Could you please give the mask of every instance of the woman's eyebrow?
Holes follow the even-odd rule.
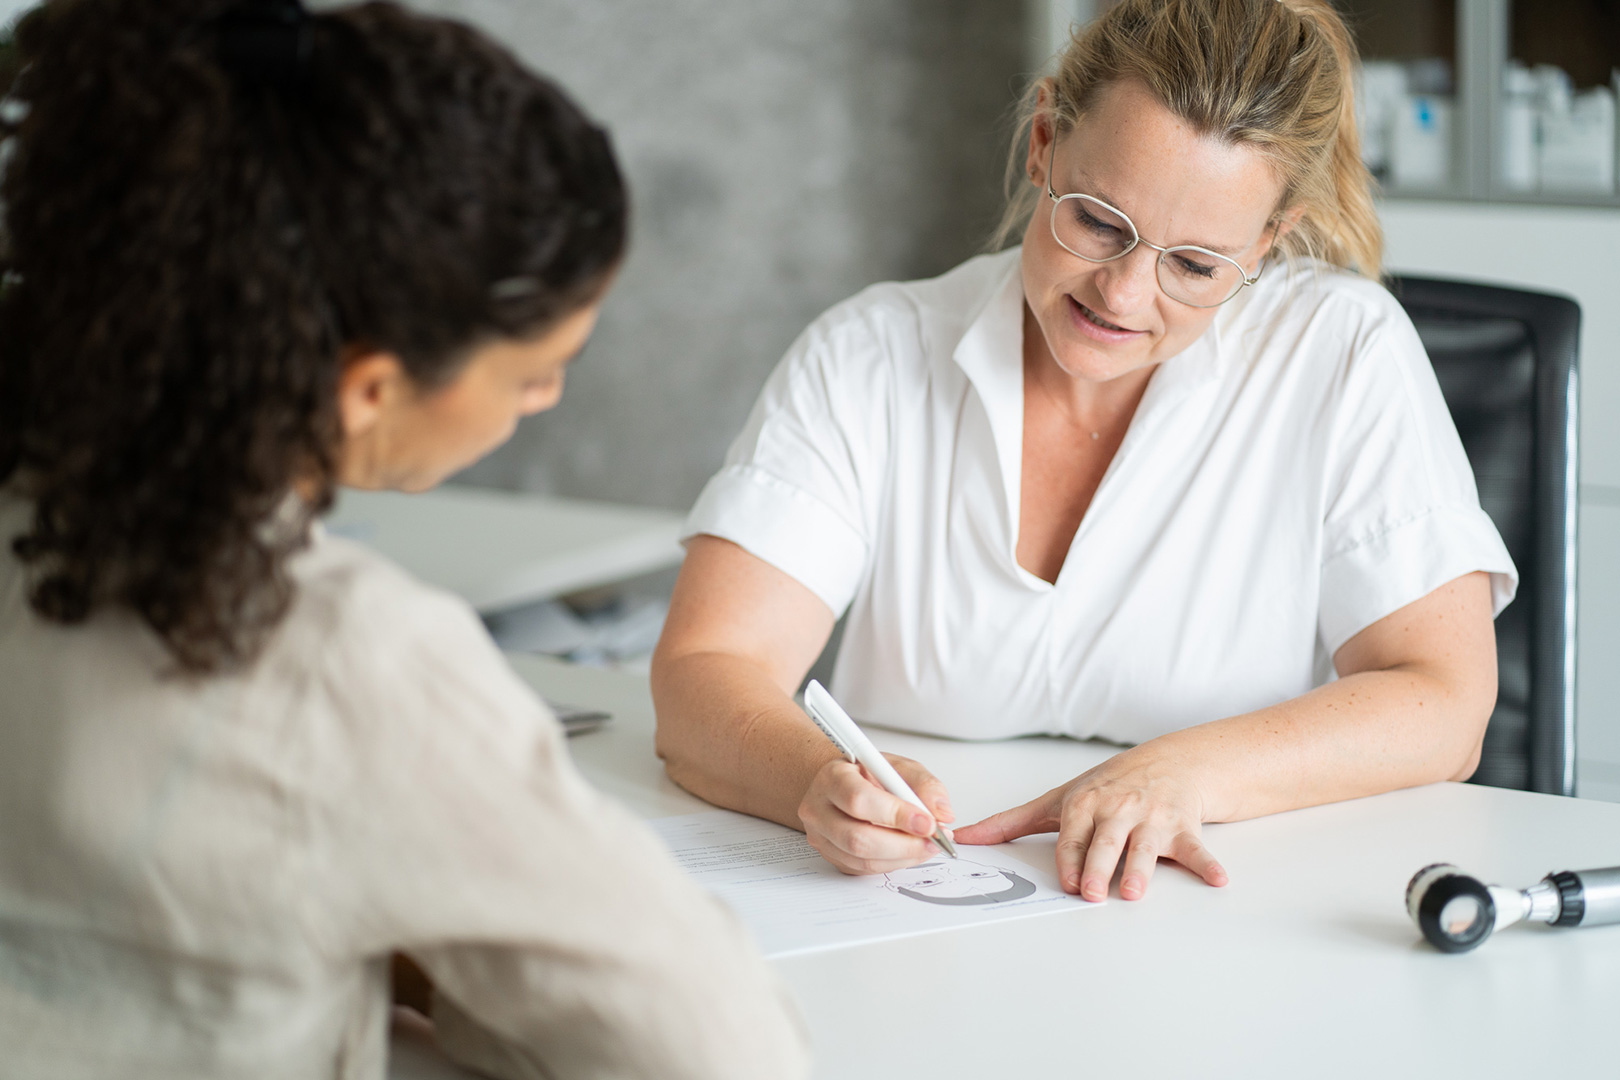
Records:
[[[1240,247],[1235,248],[1227,246],[1193,241],[1190,246],[1198,247],[1233,259],[1247,249]]]

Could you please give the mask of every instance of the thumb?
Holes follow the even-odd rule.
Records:
[[[1059,831],[1060,823],[1061,788],[1019,806],[1000,812],[973,824],[953,830],[955,839],[969,845],[991,845],[1005,842],[1026,835]]]

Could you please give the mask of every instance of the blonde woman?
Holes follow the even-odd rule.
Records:
[[[1339,17],[1321,0],[1123,0],[1081,34],[1026,101],[1008,226],[1023,229],[1022,247],[975,259],[932,281],[877,285],[821,316],[789,351],[690,518],[688,555],[653,671],[660,751],[674,780],[710,801],[802,828],[828,860],[849,873],[885,872],[929,858],[934,824],[954,819],[945,789],[920,763],[896,761],[934,816],[901,803],[841,761],[791,699],[841,613],[849,619],[831,689],[861,720],[966,740],[1054,733],[1130,746],[1080,778],[955,833],[968,845],[1057,830],[1058,874],[1066,890],[1100,900],[1118,870],[1122,898],[1141,898],[1160,858],[1172,859],[1217,887],[1228,877],[1201,839],[1201,826],[1472,774],[1496,693],[1493,616],[1514,597],[1516,570],[1478,499],[1467,461],[1416,333],[1379,281],[1381,240],[1353,121],[1354,48]]]

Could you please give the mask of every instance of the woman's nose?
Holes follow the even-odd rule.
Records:
[[[556,379],[540,386],[531,388],[524,392],[519,402],[519,417],[527,417],[549,410],[559,403],[563,392],[564,380],[561,375]]]
[[[1158,253],[1144,244],[1139,244],[1131,252],[1115,261],[1101,265],[1094,280],[1100,295],[1112,315],[1128,316],[1145,309],[1153,303],[1157,289],[1156,270]]]

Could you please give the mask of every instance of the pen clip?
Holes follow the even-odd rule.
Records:
[[[847,745],[821,716],[813,703],[807,700],[805,704],[805,712],[841,753],[851,762],[858,761],[852,748]]]

